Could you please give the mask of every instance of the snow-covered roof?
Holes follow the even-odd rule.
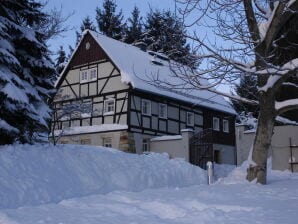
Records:
[[[123,83],[130,84],[135,89],[162,95],[187,102],[221,111],[227,112],[233,114],[237,114],[231,106],[224,98],[224,97],[206,90],[201,90],[197,89],[182,93],[168,89],[164,89],[152,84],[152,78],[158,76],[160,80],[170,82],[176,85],[183,82],[179,79],[172,78],[173,72],[170,63],[166,56],[162,57],[157,52],[155,57],[151,51],[146,52],[132,45],[118,41],[93,31],[87,30],[82,34],[85,35],[89,32],[95,40],[110,58],[120,71],[121,76],[121,80]]]

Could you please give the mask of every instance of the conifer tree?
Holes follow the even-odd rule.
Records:
[[[58,54],[58,58],[57,56],[55,66],[57,74],[60,74],[64,68],[65,66],[66,61],[67,63],[67,59],[66,54],[63,48],[63,46],[60,46],[60,47],[57,53]]]
[[[76,45],[78,44],[81,38],[82,32],[87,29],[95,31],[96,30],[95,26],[94,26],[92,21],[90,17],[88,16],[84,18],[80,27],[80,31],[76,31]]]
[[[125,34],[124,42],[131,44],[141,39],[142,35],[142,26],[141,22],[142,18],[140,15],[140,13],[139,9],[135,6],[131,14],[131,16],[128,20],[129,25],[126,27]]]
[[[0,100],[0,144],[9,144],[14,142],[27,143],[33,143],[36,139],[39,132],[47,131],[48,125],[51,115],[51,111],[46,103],[52,91],[52,79],[55,73],[52,62],[49,57],[49,53],[46,47],[44,34],[38,31],[39,24],[46,19],[46,15],[41,10],[43,6],[41,3],[30,0],[21,0],[17,1],[1,1],[0,8]]]
[[[143,40],[147,45],[147,49],[154,51],[159,52],[166,54],[169,58],[188,66],[195,68],[197,64],[197,60],[195,58],[193,53],[191,52],[189,44],[187,44],[185,35],[187,33],[183,24],[171,11],[167,11],[151,10],[146,19],[145,27],[145,31],[143,35]]]
[[[103,3],[102,8],[97,7],[96,10],[96,19],[99,31],[106,35],[106,36],[119,40],[121,40],[123,36],[123,29],[124,25],[122,23],[123,18],[122,11],[120,11],[117,15],[116,12],[117,4],[112,0],[105,0]]]
[[[257,85],[257,81],[255,77],[253,76],[246,75],[242,75],[240,78],[240,84],[236,86],[235,91],[236,94],[241,97],[253,100],[257,100],[257,92],[258,94]],[[254,116],[253,117],[257,118],[259,109],[257,105],[248,104],[240,101],[235,100],[231,100],[234,108],[238,114],[240,114],[244,112],[246,114],[250,113]]]

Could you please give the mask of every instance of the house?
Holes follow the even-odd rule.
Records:
[[[170,77],[172,70],[169,65],[170,61],[166,56],[155,52],[145,50],[110,38],[98,33],[88,30],[83,33],[82,38],[56,84],[57,91],[53,103],[55,114],[52,121],[55,125],[55,135],[62,134],[59,142],[66,144],[82,144],[101,145],[116,148],[127,152],[140,153],[150,150],[150,139],[155,136],[170,135],[179,135],[182,129],[192,129],[195,133],[212,128],[215,142],[219,150],[231,150],[235,155],[235,112],[229,103],[225,101],[223,97],[205,90],[195,90],[181,94],[177,92],[154,85],[147,79],[153,77],[161,77],[165,80],[170,80],[176,83],[180,81]],[[79,110],[70,114],[62,112],[73,104],[82,105],[92,110],[83,112]]]

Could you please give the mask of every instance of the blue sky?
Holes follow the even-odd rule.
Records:
[[[98,6],[102,7],[103,0],[49,0],[45,10],[49,10],[55,7],[58,8],[62,7],[65,16],[73,12],[75,13],[68,19],[67,24],[68,25],[75,28],[74,30],[71,30],[63,34],[63,37],[58,37],[53,40],[49,41],[50,49],[54,52],[56,52],[60,45],[64,45],[65,50],[68,50],[68,45],[74,46],[76,37],[75,30],[78,30],[81,24],[83,18],[89,15],[93,20],[96,26],[95,19],[95,10]],[[151,6],[152,8],[165,9],[174,9],[174,0],[116,0],[118,12],[121,8],[125,19],[130,16],[131,12],[135,5],[140,9],[141,13],[144,17],[149,10]]]

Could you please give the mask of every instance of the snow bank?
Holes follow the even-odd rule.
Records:
[[[141,191],[148,188],[175,187],[182,187],[197,184],[205,184],[206,180],[205,171],[181,160],[170,160],[166,154],[160,154],[138,155],[125,153],[115,150],[102,147],[96,147],[73,145],[60,145],[55,147],[46,143],[45,145],[26,145],[4,146],[0,147],[0,208],[14,208],[27,205],[34,205],[57,202],[64,199],[89,195],[106,193],[117,190],[136,191]]]
[[[226,177],[222,176],[220,176],[224,178],[218,178],[217,183],[218,184],[254,184],[257,182],[255,181],[250,182],[246,180],[247,170],[247,169],[249,165],[248,161],[244,161],[241,166],[234,168],[236,169],[231,169],[227,176]],[[269,184],[273,182],[284,180],[295,179],[297,181],[298,177],[297,173],[292,173],[288,170],[282,171],[276,170],[272,170],[272,159],[268,157],[267,164],[267,183]],[[230,167],[226,167],[226,171],[229,171]]]

